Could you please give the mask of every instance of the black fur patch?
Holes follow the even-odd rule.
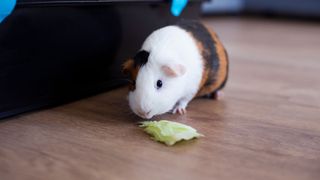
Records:
[[[204,25],[197,21],[189,20],[182,20],[177,23],[177,26],[181,27],[183,29],[192,34],[195,39],[202,43],[204,49],[202,53],[202,55],[206,62],[206,68],[211,70],[210,71],[209,78],[206,83],[205,85],[209,85],[216,81],[215,80],[216,74],[219,68],[219,61],[217,51],[215,46],[215,42],[212,38],[210,33],[206,28]]]
[[[144,65],[148,62],[148,58],[150,53],[144,50],[139,51],[136,55],[135,55],[133,59],[134,61],[134,66],[136,67],[140,67]]]

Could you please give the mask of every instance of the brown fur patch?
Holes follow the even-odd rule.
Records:
[[[133,59],[129,59],[125,61],[122,65],[122,73],[126,75],[129,75],[134,65],[134,63]]]
[[[212,36],[212,37],[216,43],[216,47],[219,61],[219,70],[217,74],[217,78],[216,81],[213,86],[215,87],[213,88],[218,88],[224,83],[227,78],[228,72],[228,65],[229,67],[226,51],[224,47],[218,37],[215,32],[214,32],[209,28],[207,27],[208,30]]]
[[[128,59],[128,61],[127,59],[123,65],[123,67],[122,72],[127,75],[129,75],[129,76],[132,81],[133,82],[129,84],[129,88],[132,92],[135,88],[135,83],[139,69],[140,69],[140,66],[134,66],[134,62],[133,59]]]
[[[210,28],[206,26],[206,27],[215,43],[216,51],[218,56],[219,64],[218,72],[216,74],[215,80],[212,84],[207,85],[205,80],[209,78],[207,77],[210,73],[206,71],[211,71],[211,68],[210,70],[206,69],[204,70],[202,79],[199,90],[197,94],[198,97],[214,93],[214,92],[223,87],[223,85],[225,82],[227,78],[228,72],[228,62],[227,55],[225,49],[222,44],[215,32],[210,29]],[[197,46],[200,48],[202,47]],[[196,43],[199,44],[199,43],[200,42]]]

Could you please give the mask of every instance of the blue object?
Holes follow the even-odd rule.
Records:
[[[11,13],[15,6],[16,2],[16,0],[0,0],[0,23]]]
[[[188,2],[188,0],[172,0],[171,11],[171,13],[175,16],[179,16],[187,4]]]

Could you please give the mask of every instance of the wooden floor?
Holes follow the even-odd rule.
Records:
[[[196,140],[180,143],[173,147],[154,142],[135,123],[140,120],[132,114],[126,102],[126,89],[119,89],[63,106],[24,115],[0,121],[0,180],[29,179],[67,179],[86,180],[90,179],[143,180],[193,180],[197,179],[238,180],[295,180],[320,179],[320,24],[252,19],[219,18],[215,19],[205,19],[206,23],[213,26],[220,36],[229,52],[231,64],[231,73],[224,97],[220,102],[207,99],[196,99],[189,105],[187,116],[165,115],[155,119],[164,118],[189,124],[199,130],[206,137]]]

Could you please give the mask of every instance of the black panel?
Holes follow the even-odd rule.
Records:
[[[0,118],[30,110],[59,104],[91,95],[116,87],[124,83],[121,73],[121,65],[124,59],[131,57],[138,51],[145,38],[155,29],[176,22],[177,18],[172,17],[169,10],[169,4],[165,3],[151,4],[145,3],[139,4],[130,3],[112,4],[101,6],[44,6],[38,7],[18,6],[12,14],[0,24]],[[191,3],[181,16],[185,18],[197,18],[199,11],[200,3]]]

